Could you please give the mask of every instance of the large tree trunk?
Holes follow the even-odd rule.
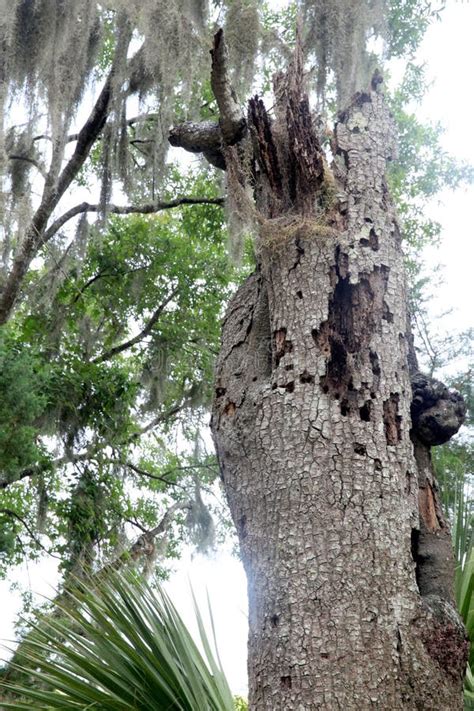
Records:
[[[389,113],[374,81],[370,91],[356,96],[351,106],[339,118],[332,148],[335,161],[330,172],[313,131],[307,102],[294,75],[286,83],[280,78],[276,121],[272,125],[260,100],[251,100],[248,124],[256,157],[253,177],[262,224],[258,244],[258,269],[239,289],[229,305],[223,328],[222,348],[217,367],[213,430],[226,494],[237,530],[248,581],[249,607],[249,689],[251,710],[366,709],[461,710],[462,680],[466,657],[465,633],[451,604],[452,565],[448,532],[437,502],[436,490],[429,471],[429,447],[419,441],[415,458],[412,423],[406,288],[399,230],[384,178],[386,160],[391,160],[394,144]],[[233,147],[225,154],[228,167],[238,151]]]

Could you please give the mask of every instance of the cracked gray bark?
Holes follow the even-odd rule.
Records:
[[[429,456],[430,398],[419,407],[413,422],[406,288],[398,223],[384,178],[386,162],[394,157],[393,126],[377,81],[367,93],[358,94],[336,124],[333,146],[334,162],[329,170],[314,132],[308,102],[291,70],[288,78],[278,77],[277,119],[271,120],[259,98],[249,102],[248,128],[254,151],[253,178],[261,229],[257,243],[258,267],[233,296],[224,319],[221,351],[217,363],[212,428],[226,494],[237,531],[248,582],[249,610],[249,704],[252,711],[325,709],[329,710],[460,710],[467,649],[465,632],[452,603],[453,562],[447,527],[438,504]],[[452,412],[440,415],[452,426]]]

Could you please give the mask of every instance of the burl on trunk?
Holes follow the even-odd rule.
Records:
[[[399,228],[384,176],[387,161],[393,158],[395,135],[377,75],[368,90],[355,96],[350,106],[339,116],[332,140],[332,165],[328,167],[302,85],[302,65],[298,50],[288,73],[275,78],[275,108],[271,118],[259,98],[251,99],[246,121],[241,118],[226,76],[222,33],[216,34],[213,53],[213,86],[221,114],[219,144],[213,148],[214,163],[227,168],[237,206],[245,205],[244,180],[252,184],[259,234],[256,242],[257,268],[231,299],[223,325],[222,346],[217,365],[212,427],[224,486],[237,531],[248,582],[249,608],[249,692],[251,710],[447,710],[462,709],[462,683],[467,651],[466,637],[452,600],[453,563],[447,527],[439,506],[428,448],[459,427],[464,411],[458,396],[416,374],[407,313],[406,287]],[[417,381],[418,399],[412,403],[412,377]],[[174,145],[182,145],[175,129]]]

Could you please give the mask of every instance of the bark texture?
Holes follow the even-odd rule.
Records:
[[[452,605],[452,559],[447,528],[437,502],[429,457],[428,414],[415,413],[413,427],[405,280],[399,229],[384,177],[386,162],[394,157],[393,125],[376,81],[367,93],[358,94],[336,124],[333,146],[334,163],[330,171],[313,130],[308,102],[294,76],[277,80],[276,120],[270,120],[260,99],[250,101],[248,126],[254,150],[253,177],[261,224],[258,270],[236,292],[223,323],[222,348],[217,364],[213,430],[224,485],[237,531],[248,580],[250,709],[256,710],[357,709],[416,710],[461,709],[466,650],[465,631]]]
[[[303,63],[298,43],[289,73],[276,76],[273,117],[258,96],[250,100],[246,122],[241,118],[227,77],[222,32],[216,33],[212,55],[212,84],[219,108],[220,152],[227,173],[231,208],[248,210],[260,227],[256,247],[258,267],[231,299],[223,324],[222,345],[217,364],[212,426],[223,482],[237,532],[249,584],[249,704],[252,711],[358,710],[433,711],[462,709],[462,686],[468,647],[464,629],[453,603],[454,566],[448,527],[442,513],[431,464],[430,446],[449,440],[462,423],[465,408],[459,396],[419,373],[409,324],[400,231],[385,180],[386,163],[394,158],[393,125],[381,92],[382,77],[376,73],[367,92],[357,94],[337,122],[331,147],[334,159],[330,169],[316,134],[308,100],[303,90]],[[198,129],[184,125],[173,130],[169,140],[189,150],[209,150]],[[245,187],[252,184],[256,204],[248,202]]]

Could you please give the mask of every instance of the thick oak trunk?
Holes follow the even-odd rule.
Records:
[[[248,580],[250,709],[255,710],[364,709],[461,709],[466,647],[464,632],[451,603],[452,562],[447,529],[438,506],[426,442],[413,443],[406,288],[399,230],[384,178],[386,161],[392,159],[393,141],[391,121],[381,94],[374,89],[358,96],[338,121],[332,148],[335,159],[330,173],[312,129],[307,101],[292,79],[280,93],[273,126],[261,102],[252,100],[248,124],[256,158],[253,170],[258,209],[263,216],[258,246],[258,269],[238,290],[227,309],[217,369],[213,429],[225,489],[237,531]]]

